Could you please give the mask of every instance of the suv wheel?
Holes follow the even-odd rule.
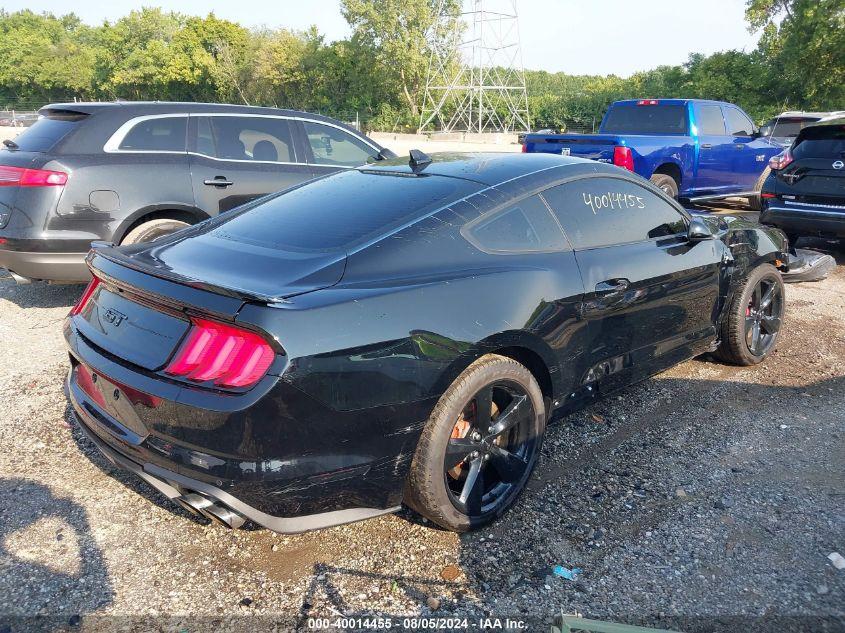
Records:
[[[129,232],[124,238],[121,243],[122,245],[142,243],[143,242],[151,242],[191,225],[182,221],[170,219],[157,219],[140,224]]]
[[[500,516],[510,507],[524,487],[538,459],[545,426],[545,405],[539,385],[529,370],[513,359],[493,354],[482,357],[467,368],[440,398],[425,427],[417,448],[406,485],[405,500],[413,509],[444,528],[462,532],[485,525]]]

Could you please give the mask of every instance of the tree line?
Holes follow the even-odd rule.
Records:
[[[34,108],[49,102],[75,100],[167,100],[244,103],[314,111],[347,119],[357,115],[368,129],[415,131],[429,57],[426,34],[430,32],[437,0],[341,0],[341,9],[352,30],[350,38],[330,42],[314,27],[304,31],[246,27],[214,16],[198,17],[147,7],[112,22],[87,26],[73,13],[61,16],[24,10],[12,13],[0,10],[0,107]],[[589,129],[600,120],[609,103],[617,99],[645,97],[689,97],[725,100],[739,104],[759,121],[786,109],[824,110],[845,109],[845,0],[746,0],[746,19],[749,30],[762,32],[757,48],[750,52],[731,50],[710,55],[694,54],[683,65],[663,66],[628,77],[573,75],[526,70],[532,127]],[[450,11],[459,12],[461,0],[451,0]]]

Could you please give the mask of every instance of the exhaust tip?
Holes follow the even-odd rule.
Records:
[[[244,525],[246,519],[238,513],[226,507],[217,504],[209,498],[197,493],[189,493],[174,499],[178,504],[194,514],[203,516],[215,523],[231,529],[237,529]]]

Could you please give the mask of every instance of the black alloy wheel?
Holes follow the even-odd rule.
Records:
[[[445,452],[443,470],[449,499],[458,511],[466,515],[473,521],[497,512],[499,505],[509,504],[511,497],[521,489],[528,469],[532,464],[537,445],[534,423],[536,415],[531,399],[524,388],[515,382],[500,381],[485,386],[468,402],[455,424]]]
[[[763,278],[755,286],[746,310],[745,325],[745,340],[749,350],[754,356],[759,357],[765,356],[773,345],[782,324],[783,308],[783,295],[781,291],[782,286],[770,278]]]

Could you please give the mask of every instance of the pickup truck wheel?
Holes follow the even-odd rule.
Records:
[[[545,426],[545,405],[540,387],[530,371],[515,360],[489,353],[469,366],[444,393],[435,407],[423,431],[416,450],[405,487],[404,501],[416,511],[446,529],[462,532],[485,525],[500,516],[515,501],[527,482],[538,458]]]
[[[748,205],[751,210],[759,212],[762,211],[762,204],[761,193],[763,185],[771,171],[770,167],[766,167],[756,182],[754,188],[756,194],[749,197],[748,200]]]
[[[679,192],[678,184],[671,175],[657,173],[652,175],[650,179],[652,183],[673,199],[677,199]]]
[[[141,224],[130,231],[121,242],[122,245],[151,242],[190,225],[189,224],[178,220],[168,219],[155,219]]]
[[[719,359],[733,364],[745,366],[757,364],[763,361],[774,348],[782,327],[785,303],[784,283],[778,270],[770,264],[764,264],[752,270],[734,296],[722,323],[719,349],[714,353]]]

